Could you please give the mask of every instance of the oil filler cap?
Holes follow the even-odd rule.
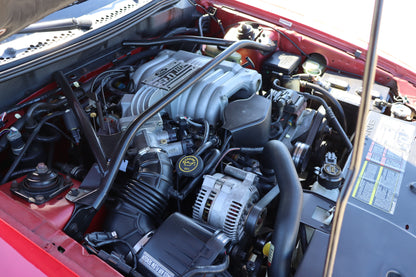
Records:
[[[204,166],[203,161],[200,156],[192,155],[187,155],[182,157],[177,161],[176,166],[177,174],[181,176],[191,177],[195,177],[199,175],[203,170]]]

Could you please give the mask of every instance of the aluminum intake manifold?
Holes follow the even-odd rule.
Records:
[[[254,70],[244,68],[235,62],[223,61],[211,71],[183,93],[164,110],[169,114],[172,119],[183,116],[196,119],[202,118],[207,120],[212,125],[216,125],[222,118],[222,114],[225,107],[228,103],[230,97],[238,93],[238,97],[248,97],[254,94],[261,86],[261,75]],[[122,100],[123,113],[123,117],[130,116],[136,116],[140,114],[170,91],[174,89],[196,70],[205,64],[213,58],[189,52],[181,51],[163,50],[156,58],[149,62],[142,65],[134,72],[132,77],[138,89],[135,94],[125,95]]]

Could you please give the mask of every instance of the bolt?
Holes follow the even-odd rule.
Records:
[[[43,174],[48,172],[48,168],[46,164],[42,163],[38,163],[38,165],[36,167],[36,172],[40,174]]]
[[[254,262],[252,261],[248,261],[246,267],[249,272],[253,272],[255,270],[256,266]]]
[[[4,55],[5,54],[11,57],[12,58],[16,57],[16,50],[13,48],[10,47],[8,48],[4,51]]]
[[[45,197],[42,195],[37,195],[35,198],[37,202],[41,202],[44,201]]]
[[[16,189],[18,186],[18,182],[15,180],[13,180],[11,184],[11,188],[14,189]]]
[[[413,182],[409,184],[409,188],[411,192],[416,193],[416,183],[414,182]]]
[[[70,195],[76,197],[79,193],[78,189],[72,189],[67,193]]]

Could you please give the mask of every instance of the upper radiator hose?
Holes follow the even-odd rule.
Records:
[[[280,190],[280,197],[278,209],[276,217],[272,239],[272,244],[274,247],[273,253],[269,254],[269,261],[271,265],[269,269],[269,276],[277,277],[284,277],[289,276],[291,259],[297,237],[300,221],[302,209],[303,193],[301,185],[298,178],[297,172],[290,154],[287,148],[282,142],[274,140],[267,143],[264,148],[263,153],[263,166],[269,169],[273,169],[275,173],[277,182]],[[270,261],[271,257],[274,260]]]

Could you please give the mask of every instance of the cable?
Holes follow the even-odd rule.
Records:
[[[201,127],[199,128],[203,127],[203,125],[199,123],[195,122],[190,119],[186,117],[183,118],[191,125],[197,127]]]
[[[117,243],[122,243],[128,247],[130,252],[132,253],[133,259],[133,266],[132,271],[136,270],[137,266],[137,258],[135,254],[134,254],[135,252],[132,246],[126,241],[122,239],[113,239],[111,240],[103,241],[95,244],[90,241],[86,240],[89,243],[93,246],[97,248],[107,245]]]
[[[198,274],[202,274],[219,273],[223,272],[228,269],[229,263],[230,263],[230,259],[228,255],[226,255],[224,261],[220,264],[216,265],[200,266],[196,266],[192,268],[181,276],[185,277],[189,277],[194,276]]]
[[[335,109],[338,115],[338,119],[342,125],[343,129],[347,132],[347,122],[345,114],[342,106],[339,102],[335,97],[331,95],[329,91],[316,84],[304,81],[300,81],[300,85],[307,88],[312,89],[322,94],[332,105]]]
[[[39,102],[34,104],[30,106],[23,118],[24,122],[25,120],[26,127],[32,127],[37,124],[36,123],[34,118],[38,115],[40,114],[38,113],[49,111],[58,108],[62,105],[63,105],[67,102],[66,99],[62,99],[54,103],[44,102]]]
[[[204,152],[210,148],[215,144],[216,144],[217,140],[218,139],[212,139],[200,145],[200,147],[195,151],[194,155],[199,156],[204,153]]]
[[[229,136],[225,137],[224,141],[221,148],[221,153],[223,153],[228,146],[232,138],[232,137],[231,133]]]
[[[6,128],[8,129],[4,129],[0,131],[0,136],[2,136],[10,131],[10,129]]]
[[[168,92],[168,93],[138,116],[131,123],[120,139],[107,166],[103,177],[100,183],[100,187],[93,203],[89,206],[82,207],[75,211],[68,224],[72,226],[75,224],[75,228],[68,230],[70,228],[64,228],[75,237],[80,237],[86,230],[90,224],[92,219],[96,213],[105,202],[112,187],[119,170],[121,164],[131,143],[135,137],[137,132],[143,125],[147,121],[172,102],[184,92],[195,84],[236,51],[243,48],[252,48],[267,51],[275,51],[276,45],[265,45],[249,40],[241,40],[235,42],[204,65],[198,68],[190,74],[187,77],[182,84]],[[61,80],[61,86],[66,87],[68,86]],[[60,79],[64,78],[62,72]]]
[[[45,93],[40,96],[28,101],[21,104],[18,104],[9,109],[5,111],[7,114],[20,110],[26,107],[42,100],[46,99],[60,91],[60,89],[55,89],[57,90],[50,91]]]
[[[352,150],[352,144],[344,130],[341,126],[338,120],[332,110],[325,101],[320,97],[306,93],[300,92],[298,92],[306,98],[312,100],[319,102],[325,109],[327,114],[327,118],[333,127],[339,134],[342,138],[349,152]]]
[[[198,21],[199,33],[201,37],[204,37],[203,30],[202,20],[207,16],[205,15],[203,15],[199,17]]]
[[[221,20],[218,19],[214,14],[210,12],[203,6],[194,2],[191,0],[187,0],[188,2],[189,3],[194,6],[197,7],[201,8],[206,14],[208,14],[211,18],[212,19],[217,23],[221,30],[223,34],[224,35],[225,35],[225,31],[223,26]]]
[[[104,86],[104,81],[107,82],[110,77],[112,77],[116,78],[124,76],[127,70],[131,72],[132,68],[131,66],[121,66],[120,68],[108,70],[101,73],[95,77],[90,88],[90,93],[93,94],[97,94],[96,92]],[[99,87],[94,91],[94,88],[95,84],[100,78],[101,80]],[[105,76],[105,75],[109,75],[110,76]],[[112,76],[112,75],[116,75],[117,76]]]
[[[215,170],[227,154],[233,151],[238,151],[242,149],[240,148],[231,148],[227,150],[222,154],[222,155],[216,164],[214,168],[214,170]]]
[[[203,37],[187,35],[179,36],[168,38],[162,38],[150,40],[125,41],[121,44],[124,46],[145,46],[164,45],[181,44],[179,43],[187,42],[199,44],[205,44],[222,46],[227,47],[231,46],[235,41],[226,40],[221,38],[207,37]],[[250,49],[255,49],[267,52],[271,52],[275,50],[276,46],[274,45],[267,45],[261,44],[253,41],[249,41],[253,43],[244,47]],[[241,42],[243,41],[248,42],[248,40],[240,40],[236,42]]]
[[[346,145],[349,152],[352,150],[352,144],[337,118],[332,110],[325,101],[325,100],[318,96],[303,92],[296,92],[308,99],[313,100],[320,103],[325,109],[327,114],[326,117],[333,127],[341,136],[343,140]],[[287,88],[279,86],[278,85],[274,83],[274,87],[279,90],[287,90]]]
[[[217,149],[212,149],[210,153],[207,154],[208,159],[202,172],[197,176],[190,181],[180,192],[173,190],[169,191],[170,195],[178,200],[182,200],[186,198],[188,195],[195,187],[201,180],[204,175],[209,174],[211,175],[211,171],[214,170],[213,165],[219,160],[220,156],[220,151]]]
[[[205,144],[208,140],[209,139],[210,127],[209,122],[205,119],[201,119],[197,121],[203,121],[203,125],[190,119],[191,118],[183,117],[190,125],[201,128],[204,127],[204,133],[203,140],[202,144]]]
[[[204,134],[203,143],[206,143],[207,142],[209,138],[210,128],[209,122],[205,119],[203,119],[204,127]]]
[[[56,117],[61,116],[66,112],[62,111],[57,111],[59,112],[52,113],[44,117],[37,125],[35,129],[34,129],[29,137],[26,142],[24,147],[17,157],[15,159],[6,174],[3,178],[0,184],[3,184],[7,182],[11,175],[13,173],[17,166],[20,162],[24,155],[44,124],[49,120]]]
[[[293,41],[283,32],[275,28],[271,28],[274,29],[276,31],[288,40],[302,55],[306,57],[309,57],[309,55],[308,55]]]
[[[47,122],[44,124],[54,129],[61,134],[61,135],[74,144],[76,144],[76,142],[62,130],[60,128],[53,124],[48,122]]]
[[[18,177],[22,176],[35,171],[37,169],[35,168],[24,168],[26,169],[17,170],[19,171],[14,171],[11,175],[11,177],[15,178]]]
[[[288,40],[303,56],[308,57],[310,56],[304,52],[298,45],[283,32],[270,24],[261,23],[253,21],[243,21],[241,22],[235,23],[230,25],[226,27],[228,29],[234,26],[239,25],[242,23],[256,24],[259,25],[263,26],[268,27],[277,32]]]

